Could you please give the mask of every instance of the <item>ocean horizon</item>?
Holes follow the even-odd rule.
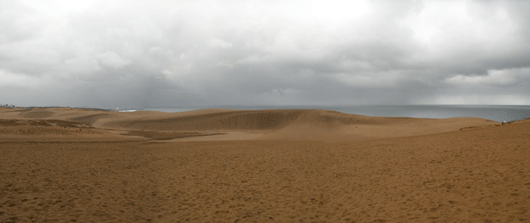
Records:
[[[271,106],[228,106],[197,106],[169,107],[137,108],[125,109],[120,111],[155,111],[171,113],[182,112],[203,109],[226,109],[249,110],[274,109],[320,109],[336,111],[344,113],[380,117],[399,117],[422,118],[442,119],[449,118],[470,117],[481,118],[499,122],[505,121],[508,122],[530,118],[530,105],[359,105],[337,106],[313,105]]]

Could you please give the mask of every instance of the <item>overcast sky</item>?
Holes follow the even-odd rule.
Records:
[[[430,1],[274,0],[210,0],[156,1],[114,0],[96,1],[0,0],[0,102],[22,106],[127,107],[166,107],[232,105],[345,105],[370,104],[530,104],[530,1]]]

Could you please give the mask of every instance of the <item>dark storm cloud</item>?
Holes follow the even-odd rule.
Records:
[[[98,107],[142,107],[163,106],[281,104],[403,104],[438,103],[529,104],[530,42],[530,4],[522,1],[316,1],[199,1],[155,1],[148,4],[143,1],[96,1],[79,3],[70,1],[5,1],[0,3],[0,102],[24,105],[60,105]]]

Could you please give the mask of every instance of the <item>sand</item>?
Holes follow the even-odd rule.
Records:
[[[323,110],[267,110],[249,111],[227,110],[202,110],[178,113],[148,112],[117,112],[69,108],[0,108],[0,222],[530,222],[530,120],[517,121],[502,126],[497,122],[475,118],[435,119],[387,118],[353,115]]]

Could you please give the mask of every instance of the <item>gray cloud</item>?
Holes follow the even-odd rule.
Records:
[[[461,103],[482,104],[530,104],[530,80],[530,28],[529,3],[518,1],[330,1],[218,1],[200,0],[196,1],[111,1],[94,1],[82,3],[69,1],[5,1],[0,3],[0,92],[0,102],[22,105],[49,105],[103,107],[142,107],[165,106],[287,104],[427,104]]]

